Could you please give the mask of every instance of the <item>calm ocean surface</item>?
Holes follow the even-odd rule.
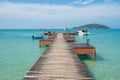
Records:
[[[32,40],[31,36],[34,34],[37,35],[43,35],[43,31],[41,31],[36,29],[26,30],[28,29],[24,30],[20,29],[22,30],[0,30],[0,80],[22,80],[22,79],[26,73],[32,66],[44,51],[47,48],[39,48],[38,40]],[[86,39],[89,38],[90,40],[90,44],[96,47],[97,55],[96,61],[91,60],[89,57],[82,60],[83,62],[86,66],[90,74],[93,76],[94,80],[120,80],[120,29],[112,29],[110,30],[91,30],[88,32],[92,33],[88,36],[83,37],[79,36],[76,36],[77,40],[77,44],[79,42],[86,42]],[[51,30],[54,31],[58,31],[60,32],[64,30]]]

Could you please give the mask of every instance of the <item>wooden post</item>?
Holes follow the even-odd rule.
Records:
[[[87,39],[87,46],[89,46],[89,41],[91,40]]]
[[[92,55],[92,59],[95,60],[96,58],[96,50],[94,50],[94,53]]]
[[[39,44],[39,47],[41,47],[41,44]]]

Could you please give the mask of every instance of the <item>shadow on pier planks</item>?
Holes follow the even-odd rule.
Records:
[[[23,80],[92,80],[92,78],[87,71],[87,70],[84,65],[84,63],[83,65],[79,59],[76,54],[74,54],[70,47],[70,44],[66,42],[64,38],[62,33],[58,33],[57,37],[53,43],[54,44],[50,44],[50,45],[38,60],[28,72],[26,75],[25,75]]]

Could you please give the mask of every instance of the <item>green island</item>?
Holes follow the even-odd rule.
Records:
[[[74,29],[109,29],[111,28],[105,25],[99,24],[88,24],[84,25],[75,27],[72,28]]]

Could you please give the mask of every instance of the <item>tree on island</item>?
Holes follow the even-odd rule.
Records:
[[[76,27],[73,27],[73,29],[109,29],[111,28],[105,25],[99,24],[87,24],[85,25],[80,26]]]

